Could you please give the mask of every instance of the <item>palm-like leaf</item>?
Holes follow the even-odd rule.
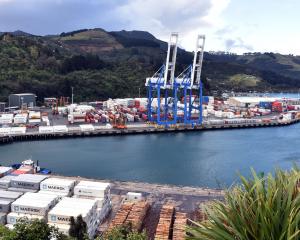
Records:
[[[300,172],[298,168],[294,167],[289,173],[281,170],[276,170],[274,176],[270,175],[263,177],[258,175],[252,169],[252,179],[247,179],[241,176],[241,185],[236,186],[226,191],[224,201],[214,201],[205,207],[205,212],[208,219],[200,223],[194,223],[188,230],[190,237],[187,239],[216,240],[300,240],[300,194],[298,194],[297,184],[300,178]]]

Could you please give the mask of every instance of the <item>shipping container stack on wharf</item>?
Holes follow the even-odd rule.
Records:
[[[160,225],[158,224],[162,210],[166,203],[173,206],[176,212],[171,221],[174,225],[171,224],[170,231],[173,231],[173,239],[175,236],[182,236],[178,232],[181,228],[176,224],[177,212],[182,212],[187,214],[188,218],[195,220],[198,213],[200,204],[209,200],[223,198],[223,191],[203,188],[174,186],[132,182],[105,181],[75,177],[68,177],[51,175],[27,174],[21,171],[17,172],[10,168],[0,167],[0,206],[2,210],[0,212],[1,222],[11,229],[20,219],[25,217],[29,219],[43,219],[51,225],[57,226],[61,232],[67,233],[70,225],[69,219],[72,215],[75,219],[77,214],[82,214],[83,218],[87,221],[88,231],[90,237],[97,233],[103,234],[113,227],[126,223],[132,223],[134,229],[138,231],[146,231],[148,236],[153,239]]]

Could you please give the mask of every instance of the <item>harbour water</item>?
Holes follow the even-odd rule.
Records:
[[[7,165],[18,162],[30,157],[40,161],[41,166],[52,169],[57,174],[129,181],[141,181],[145,182],[214,187],[220,187],[229,186],[238,180],[238,173],[249,176],[251,166],[257,171],[266,173],[272,171],[277,167],[287,169],[300,162],[300,123],[292,126],[269,128],[223,130],[196,132],[156,134],[150,135],[119,136],[55,140],[24,142],[16,142],[12,144],[0,146],[0,164]]]

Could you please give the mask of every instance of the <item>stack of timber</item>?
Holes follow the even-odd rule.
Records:
[[[148,202],[144,201],[140,201],[135,203],[134,204],[125,222],[126,223],[131,223],[132,225],[132,229],[136,231],[140,231],[147,212],[150,206]]]
[[[186,231],[187,219],[187,215],[186,213],[176,212],[175,219],[173,227],[173,240],[184,240],[186,236]]]
[[[135,203],[130,203],[129,202],[122,204],[122,205],[118,211],[117,212],[115,216],[110,225],[108,230],[110,230],[114,228],[115,227],[123,225],[125,222],[134,204]]]
[[[160,216],[156,231],[154,240],[166,240],[171,239],[171,227],[174,214],[174,207],[173,205],[165,204],[162,208],[160,214]]]

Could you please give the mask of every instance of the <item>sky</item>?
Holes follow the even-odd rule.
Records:
[[[167,41],[171,32],[179,32],[179,45],[188,50],[194,50],[197,34],[206,34],[205,51],[228,51],[237,53],[252,52],[278,52],[284,54],[291,54],[300,55],[300,34],[298,30],[300,0],[174,0],[0,0],[0,32],[20,30],[37,35],[57,34],[70,31],[87,28],[102,28],[108,31],[119,30],[141,30],[148,31],[158,38]]]

